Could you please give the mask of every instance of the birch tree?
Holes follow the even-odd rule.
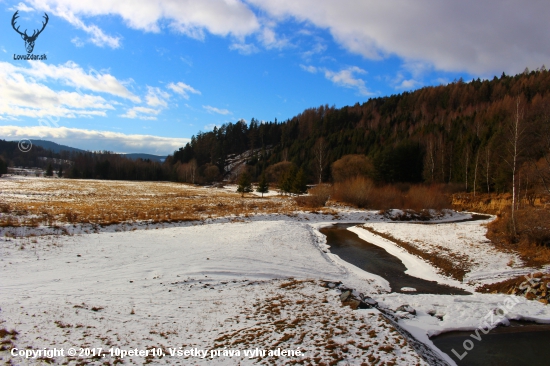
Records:
[[[318,179],[318,183],[321,184],[322,182],[322,175],[324,168],[326,164],[327,154],[327,145],[323,137],[320,137],[316,142],[313,149],[314,155],[314,167],[317,174]]]
[[[512,175],[512,194],[511,217],[514,236],[516,233],[516,228],[515,217],[517,194],[517,182],[518,162],[522,152],[522,142],[525,129],[523,121],[523,111],[520,107],[520,98],[518,95],[516,102],[515,114],[508,126],[508,142],[507,146],[508,156],[505,160],[510,167]]]

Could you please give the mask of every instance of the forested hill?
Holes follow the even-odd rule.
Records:
[[[520,151],[517,162],[536,162],[549,152],[550,84],[550,73],[544,68],[514,76],[503,75],[489,80],[476,80],[466,83],[461,80],[444,86],[426,87],[413,92],[371,99],[363,103],[337,109],[328,105],[309,109],[284,122],[259,122],[253,118],[249,124],[242,120],[193,137],[191,142],[166,160],[179,171],[178,180],[190,180],[188,172],[191,165],[198,167],[196,179],[219,179],[230,155],[254,149],[259,149],[247,163],[249,172],[256,177],[266,168],[282,161],[288,161],[305,170],[311,182],[316,181],[322,167],[322,181],[331,180],[330,164],[348,154],[365,154],[374,165],[373,178],[383,182],[458,182],[468,186],[475,179],[484,179],[491,190],[506,190],[510,183],[510,141],[513,137],[510,127],[515,122],[519,122],[518,147]]]

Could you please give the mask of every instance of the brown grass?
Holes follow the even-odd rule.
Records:
[[[243,309],[241,314],[256,320],[255,324],[235,330],[227,330],[214,340],[214,348],[223,347],[249,349],[257,347],[267,349],[304,347],[304,345],[313,345],[317,351],[307,351],[303,359],[282,359],[276,364],[335,365],[349,357],[367,360],[368,355],[379,351],[373,341],[384,341],[381,351],[390,352],[397,344],[387,331],[379,332],[383,318],[376,315],[357,315],[348,309],[339,310],[340,301],[319,303],[319,295],[305,289],[322,284],[309,280],[297,280],[291,278],[280,282],[276,291],[261,299],[257,299],[253,304],[252,309]],[[377,334],[377,339],[372,339],[369,334]],[[258,358],[258,362],[263,364],[265,359]],[[353,335],[354,342],[347,340]],[[400,339],[405,346],[406,339]]]
[[[508,293],[511,288],[517,287],[526,282],[525,276],[519,276],[500,282],[491,284],[487,284],[477,287],[476,291],[484,293]]]
[[[487,194],[457,193],[452,196],[453,208],[457,210],[465,210],[498,215],[497,219],[488,225],[487,237],[498,250],[517,253],[526,266],[539,267],[550,263],[550,196],[541,194],[533,196],[520,194],[519,206],[515,213],[515,226],[511,219],[511,209],[512,197],[510,193],[500,194]]]
[[[233,215],[246,216],[254,214],[291,213],[297,209],[297,205],[292,199],[281,197],[260,198],[255,196],[242,199],[238,193],[208,188],[203,188],[185,184],[162,182],[139,182],[55,179],[20,180],[0,181],[0,189],[3,195],[0,218],[0,227],[13,226],[27,226],[87,223],[101,225],[108,225],[139,221],[146,221],[151,223],[189,221]]]
[[[461,282],[465,275],[471,269],[467,257],[448,252],[444,254],[450,258],[435,255],[432,253],[427,253],[411,244],[394,237],[389,234],[380,232],[368,226],[364,225],[362,228],[391,241],[406,250],[410,253],[419,257],[427,261],[437,268],[438,268],[446,275],[456,279]]]
[[[542,208],[523,208],[515,212],[515,231],[510,211],[502,212],[495,221],[491,222],[488,226],[487,238],[491,240],[494,245],[501,250],[517,252],[526,266],[539,267],[550,263],[550,211]]]

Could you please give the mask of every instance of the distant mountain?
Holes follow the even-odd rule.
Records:
[[[54,152],[54,153],[58,153],[62,151],[77,152],[85,152],[85,150],[80,149],[64,145],[61,145],[51,141],[41,140],[31,140],[32,144],[36,146],[40,146],[46,150],[50,150]]]
[[[145,160],[148,159],[152,161],[163,162],[166,160],[167,156],[161,156],[149,154],[141,153],[132,153],[128,154],[121,154],[128,158],[134,160],[141,159]]]
[[[84,150],[64,145],[58,144],[54,142],[45,140],[31,140],[32,144],[36,146],[40,146],[46,150],[50,150],[56,153],[60,153],[61,151],[78,152],[87,152]],[[162,156],[150,154],[142,153],[132,153],[128,154],[120,154],[130,159],[135,160],[140,159],[140,158],[144,160],[148,159],[152,161],[159,162],[163,162],[166,160],[166,156]]]

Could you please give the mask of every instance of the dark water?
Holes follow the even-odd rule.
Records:
[[[445,333],[431,339],[435,346],[450,356],[459,365],[482,366],[530,365],[528,366],[550,365],[550,325],[511,321],[511,325],[507,327],[496,327],[486,334],[478,331],[479,336],[473,331],[461,331]],[[331,246],[330,251],[346,261],[364,270],[378,275],[388,280],[393,292],[402,292],[401,287],[411,287],[416,288],[417,292],[405,292],[410,294],[421,293],[467,295],[466,291],[409,276],[404,273],[406,268],[399,259],[391,255],[381,248],[362,240],[355,234],[345,229],[356,224],[337,224],[320,230],[327,238],[327,243]],[[487,218],[481,215],[473,219],[481,220]],[[476,338],[471,337],[472,333]]]
[[[447,354],[459,365],[477,366],[526,365],[550,365],[550,325],[544,325],[521,322],[512,322],[511,327],[498,327],[485,334],[478,332],[479,338],[474,331],[448,332],[431,339],[436,346]],[[453,353],[453,348],[458,356]],[[471,337],[472,333],[476,339]]]
[[[434,281],[429,281],[410,276],[404,273],[407,269],[403,263],[396,257],[390,254],[384,249],[360,239],[356,234],[345,229],[357,224],[337,224],[332,226],[321,229],[320,232],[327,236],[327,244],[330,245],[330,251],[346,261],[368,272],[381,276],[389,282],[393,292],[415,294],[445,294],[466,295],[470,293],[461,289],[439,284]],[[416,288],[417,292],[400,291],[404,287]]]

